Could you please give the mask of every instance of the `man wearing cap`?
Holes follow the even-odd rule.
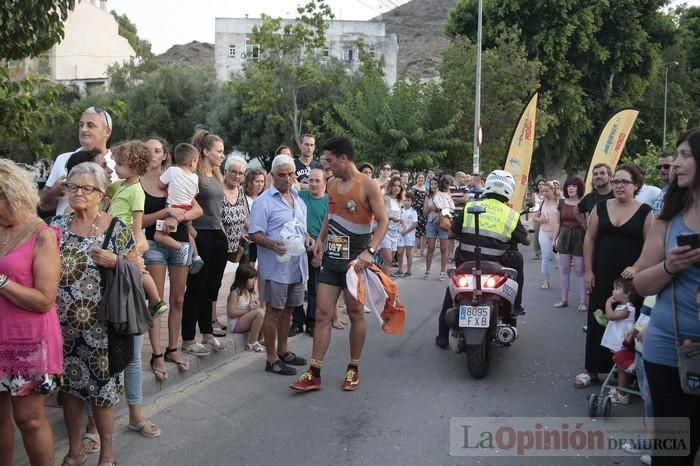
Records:
[[[100,150],[106,160],[109,167],[113,170],[112,181],[116,181],[115,163],[112,158],[111,152],[107,147],[107,143],[112,131],[112,118],[105,110],[95,107],[89,107],[82,114],[79,121],[79,142],[81,146],[76,150],[89,150],[96,149]],[[76,151],[71,151],[59,155],[56,159],[43,189],[40,194],[39,208],[46,212],[56,211],[56,215],[62,215],[68,205],[68,201],[65,192],[66,165],[71,155]]]

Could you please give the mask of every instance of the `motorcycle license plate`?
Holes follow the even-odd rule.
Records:
[[[489,306],[472,306],[462,305],[459,309],[459,327],[478,328],[489,328],[490,314],[491,310]]]

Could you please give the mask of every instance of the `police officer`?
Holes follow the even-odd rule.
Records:
[[[501,170],[495,170],[487,177],[481,198],[468,203],[463,212],[457,214],[453,220],[450,236],[460,239],[455,254],[455,263],[458,268],[462,262],[475,260],[475,216],[466,213],[471,206],[481,206],[486,210],[479,218],[479,246],[481,250],[481,259],[485,261],[493,261],[517,271],[518,292],[514,304],[514,314],[524,314],[522,306],[523,272],[523,257],[516,247],[519,243],[529,245],[532,239],[520,220],[520,214],[507,205],[515,191],[515,180],[509,172]],[[445,349],[448,344],[448,329],[444,322],[445,311],[453,305],[449,292],[447,289],[439,319],[439,332],[435,343]]]

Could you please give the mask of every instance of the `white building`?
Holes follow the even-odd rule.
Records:
[[[93,87],[104,85],[107,80],[107,68],[116,63],[127,63],[136,55],[127,39],[118,34],[118,25],[115,19],[107,10],[106,1],[102,0],[97,5],[97,0],[80,0],[69,14],[65,22],[64,39],[50,50],[48,54],[51,80],[68,85],[72,85],[83,91],[88,90]]]
[[[398,39],[396,34],[386,34],[384,22],[332,20],[328,22],[329,27],[326,32],[326,46],[318,52],[323,57],[334,57],[344,62],[349,70],[355,70],[359,65],[357,41],[362,38],[367,51],[376,57],[384,59],[384,79],[388,86],[392,86],[397,80]],[[255,60],[259,57],[259,47],[251,42],[251,35],[254,26],[259,26],[263,21],[258,18],[216,18],[215,27],[215,62],[217,78],[221,80],[229,80],[232,74],[240,73],[246,61]],[[282,25],[293,23],[295,20],[283,19]]]

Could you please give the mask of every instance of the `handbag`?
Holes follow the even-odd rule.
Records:
[[[691,342],[689,339],[682,343],[679,338],[677,313],[675,299],[675,278],[671,283],[672,287],[671,293],[672,309],[678,364],[678,368],[681,390],[688,395],[700,396],[700,342]]]
[[[134,353],[133,336],[121,334],[116,331],[112,322],[107,322],[108,338],[108,349],[109,371],[111,376],[123,371],[133,359]],[[117,217],[113,217],[108,228],[105,233],[105,238],[101,249],[107,249],[118,219]],[[102,271],[103,281],[104,282],[104,271]],[[103,300],[105,292],[103,288]]]
[[[440,214],[439,219],[439,229],[443,231],[448,231],[451,229],[452,223],[452,218],[448,216],[445,216]]]

